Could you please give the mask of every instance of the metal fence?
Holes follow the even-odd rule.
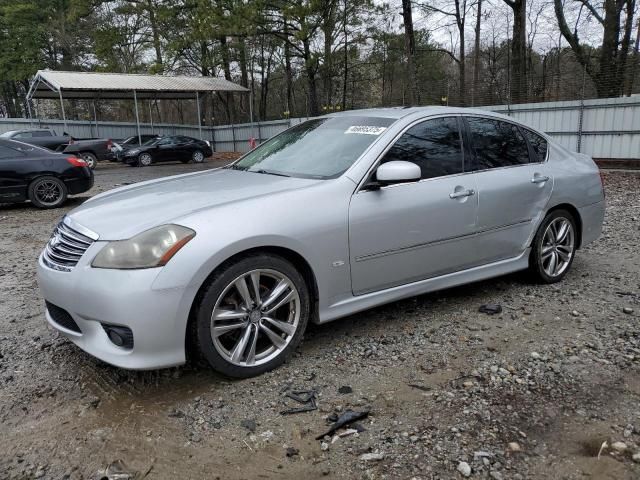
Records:
[[[597,159],[630,159],[640,161],[640,95],[628,97],[601,99],[490,106],[481,108],[505,114],[547,133],[568,149],[588,154]],[[202,138],[211,142],[215,152],[234,151],[243,152],[250,149],[250,139],[254,138],[259,143],[295,124],[302,122],[307,118],[290,119],[213,127],[202,127]],[[71,121],[67,120],[68,133],[76,137],[96,137],[123,138],[137,133],[135,123]],[[64,128],[62,120],[0,119],[0,133],[5,131],[33,127],[51,128],[61,133]],[[199,127],[194,125],[141,124],[141,132],[199,137]]]

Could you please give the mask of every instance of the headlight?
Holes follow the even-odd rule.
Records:
[[[196,233],[192,230],[183,226],[170,224],[152,228],[130,239],[110,242],[99,252],[92,262],[92,266],[96,268],[125,269],[140,269],[164,266],[180,249],[194,237]]]
[[[138,155],[136,154],[140,153],[140,149],[133,149],[125,152],[125,155],[129,156]]]

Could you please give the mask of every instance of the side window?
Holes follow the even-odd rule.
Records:
[[[158,142],[159,145],[166,145],[173,144],[174,142],[174,138],[176,137],[165,137]]]
[[[544,162],[546,159],[548,145],[545,139],[539,135],[527,129],[523,128],[521,130],[523,131],[525,136],[533,150],[535,155],[531,160],[533,163],[540,162]]]
[[[22,139],[28,138],[32,138],[32,132],[22,132],[13,136],[13,138]]]
[[[456,117],[444,117],[425,121],[409,129],[402,135],[385,155],[381,162],[398,161],[408,161],[417,164],[421,169],[421,178],[426,179],[459,173],[463,173],[463,158],[461,137]]]
[[[32,134],[33,137],[48,137],[52,136],[50,131],[44,130],[41,130],[37,131],[33,131]]]
[[[527,143],[517,127],[511,123],[493,119],[472,117],[467,119],[477,163],[477,168],[480,170],[525,164],[529,163],[529,153]]]

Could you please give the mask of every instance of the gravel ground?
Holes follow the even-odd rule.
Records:
[[[40,211],[23,204],[0,208],[0,478],[141,478],[160,479],[193,478],[249,479],[258,478],[469,478],[640,479],[640,220],[640,174],[613,171],[605,176],[608,206],[603,236],[594,244],[580,251],[566,280],[554,286],[532,286],[523,275],[513,275],[427,295],[373,309],[327,325],[310,327],[303,343],[287,365],[255,379],[232,381],[193,366],[144,373],[119,370],[92,358],[47,327],[34,273],[36,258],[61,214],[84,200],[85,194],[57,211]],[[141,169],[101,164],[91,195],[125,183],[216,166],[211,162],[204,165],[164,165]],[[285,396],[295,391],[314,391],[317,410],[283,416],[282,410],[306,405]],[[368,412],[368,416],[333,434],[322,437],[330,422],[348,411]],[[477,312],[480,304],[500,303],[503,313],[490,315]]]

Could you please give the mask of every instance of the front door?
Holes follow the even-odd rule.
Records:
[[[350,203],[349,220],[350,252],[353,294],[362,294],[441,275],[473,266],[475,253],[472,248],[478,204],[477,189],[472,175],[466,174],[459,120],[455,117],[440,117],[424,121],[409,128],[383,156],[381,163],[396,160],[412,161],[421,167],[422,177],[421,181],[387,186],[376,190],[364,188],[354,194]]]

